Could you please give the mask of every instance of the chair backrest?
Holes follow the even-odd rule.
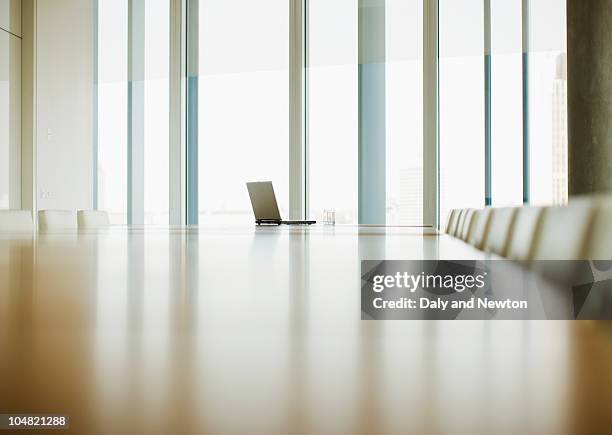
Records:
[[[39,231],[63,231],[78,230],[78,225],[77,215],[76,211],[60,210],[42,210],[38,212],[39,226]]]
[[[460,210],[458,209],[453,209],[452,212],[452,216],[447,229],[446,234],[453,236],[457,226],[460,214]]]
[[[589,259],[600,260],[612,260],[612,203],[603,204],[597,209],[592,227],[591,236],[589,239],[587,251],[587,255]]]
[[[446,234],[450,234],[451,229],[453,226],[457,218],[458,213],[456,209],[452,209],[449,213],[448,216],[445,231]]]
[[[515,260],[528,260],[532,258],[535,237],[541,223],[543,208],[539,207],[530,207],[526,206],[517,208],[515,220],[506,251],[506,257]]]
[[[465,211],[463,224],[461,230],[460,228],[458,237],[464,241],[468,241],[471,234],[474,222],[475,222],[476,210],[472,209],[469,209]]]
[[[108,214],[106,211],[92,210],[79,210],[77,214],[78,226],[79,229],[101,229],[108,228],[110,223]]]
[[[31,212],[26,210],[0,210],[0,232],[33,232],[33,221]]]
[[[595,207],[586,205],[579,206],[553,207],[546,208],[543,212],[540,229],[535,238],[534,242],[533,253],[529,259],[538,260],[568,260],[587,259],[587,239],[593,220]]]
[[[458,211],[457,218],[454,226],[452,229],[451,235],[457,238],[463,225],[464,218],[466,211],[466,209],[461,209],[459,210]]]
[[[490,226],[488,236],[485,242],[483,249],[488,252],[492,252],[501,256],[506,256],[511,235],[517,212],[517,208],[500,208],[495,210],[491,218]]]
[[[488,236],[490,220],[492,214],[494,210],[491,208],[485,208],[477,211],[474,217],[473,227],[469,238],[467,241],[477,249],[482,249],[486,242]]]

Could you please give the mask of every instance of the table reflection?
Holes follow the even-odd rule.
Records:
[[[0,238],[0,412],[58,413],[71,416],[71,433],[318,433],[327,434],[358,433],[593,433],[612,424],[606,404],[611,403],[612,363],[611,329],[606,322],[516,321],[369,322],[360,320],[360,260],[371,258],[473,258],[476,253],[458,241],[412,229],[394,229],[328,227],[274,231],[268,228],[118,230],[70,235]]]

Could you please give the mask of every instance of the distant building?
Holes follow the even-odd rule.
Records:
[[[414,168],[402,168],[400,172],[400,187],[399,202],[397,206],[397,224],[402,225],[422,225],[423,219],[423,188],[423,169],[420,167]]]

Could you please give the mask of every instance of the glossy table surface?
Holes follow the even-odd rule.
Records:
[[[308,228],[201,227],[197,228],[113,228],[105,231],[24,236],[0,236],[0,413],[56,413],[71,417],[70,433],[82,434],[406,434],[564,434],[611,433],[612,427],[612,329],[607,322],[521,321],[360,321],[360,259],[475,259],[485,255],[463,243],[429,229],[319,226]]]

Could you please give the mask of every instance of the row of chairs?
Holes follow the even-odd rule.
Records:
[[[568,260],[585,259],[612,260],[612,197],[594,197],[581,197],[570,201],[569,206],[555,207],[544,207],[526,206],[510,208],[460,209],[450,210],[445,232],[470,244],[480,250],[518,261],[541,260]]]
[[[77,211],[63,210],[43,210],[38,212],[38,230],[42,232],[55,231],[67,231],[101,229],[109,227],[109,217],[107,212],[95,210],[81,210]],[[34,225],[31,212],[27,210],[0,210],[0,232],[34,232]]]

